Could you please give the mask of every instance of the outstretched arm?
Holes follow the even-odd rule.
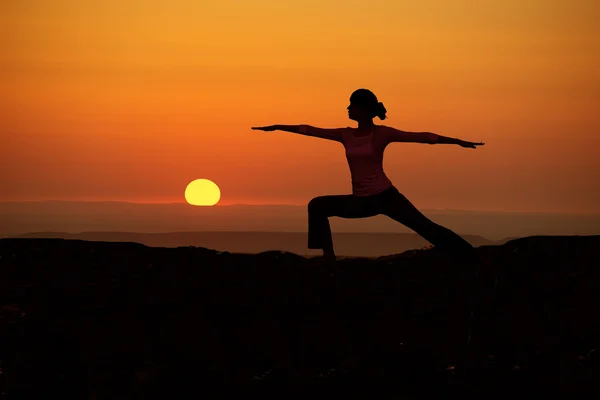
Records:
[[[471,148],[475,148],[480,145],[484,145],[484,143],[480,142],[472,142],[464,141],[460,139],[447,137],[439,135],[438,136],[438,144],[456,144],[461,146],[462,147]]]
[[[341,131],[345,128],[319,128],[304,124],[299,125],[274,125],[262,127],[252,127],[252,129],[257,130],[271,131],[276,130],[280,130],[303,135],[308,136],[317,137],[325,139],[337,141],[341,141]]]
[[[455,144],[463,147],[474,148],[478,145],[483,145],[484,143],[476,142],[478,143],[464,141],[459,139],[444,136],[429,132],[408,132],[389,127],[387,127],[388,138],[389,142],[411,142],[433,144]]]
[[[442,136],[429,132],[412,132],[402,131],[395,128],[390,127],[386,127],[385,132],[387,134],[388,142],[407,142],[422,143],[433,144],[438,143],[438,139]]]

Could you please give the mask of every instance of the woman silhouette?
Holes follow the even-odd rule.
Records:
[[[461,254],[473,248],[468,242],[452,231],[433,222],[421,213],[404,195],[400,193],[384,173],[383,166],[383,153],[388,144],[394,142],[411,142],[433,144],[454,144],[467,148],[474,148],[485,143],[475,143],[427,132],[407,132],[383,125],[375,125],[372,119],[376,116],[382,120],[386,119],[386,108],[369,89],[359,89],[351,94],[348,115],[350,119],[358,122],[358,128],[345,127],[329,129],[319,128],[308,125],[276,125],[251,128],[257,130],[271,131],[279,130],[336,141],[343,144],[351,172],[352,186],[352,194],[317,196],[308,203],[308,249],[323,249],[323,259],[328,263],[336,260],[328,217],[355,218],[364,218],[383,214],[407,226],[439,249],[450,254]]]

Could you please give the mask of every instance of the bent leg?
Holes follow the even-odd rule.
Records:
[[[349,195],[326,195],[313,198],[308,204],[308,249],[322,249],[326,251],[333,251],[333,245],[331,231],[328,217],[355,218],[364,218],[374,216],[379,213],[371,198]]]

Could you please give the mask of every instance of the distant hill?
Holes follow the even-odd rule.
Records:
[[[89,232],[75,233],[53,232],[35,232],[16,236],[20,238],[56,238],[116,242],[134,242],[154,247],[168,247],[191,246],[204,247],[222,251],[252,254],[268,251],[283,251],[303,255],[321,255],[320,251],[307,249],[307,234],[291,232],[183,232],[161,233],[105,232]],[[336,252],[339,256],[356,257],[377,257],[385,255],[396,254],[409,250],[431,246],[426,240],[413,233],[333,233]],[[476,247],[484,245],[502,245],[511,238],[497,241],[492,241],[476,235],[463,235],[464,239]]]

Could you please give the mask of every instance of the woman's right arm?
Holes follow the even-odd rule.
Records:
[[[274,130],[280,130],[303,135],[308,136],[317,137],[330,140],[341,142],[342,138],[341,137],[343,128],[319,128],[304,124],[299,125],[275,125],[263,127],[253,128],[251,129],[257,129],[269,131]]]

